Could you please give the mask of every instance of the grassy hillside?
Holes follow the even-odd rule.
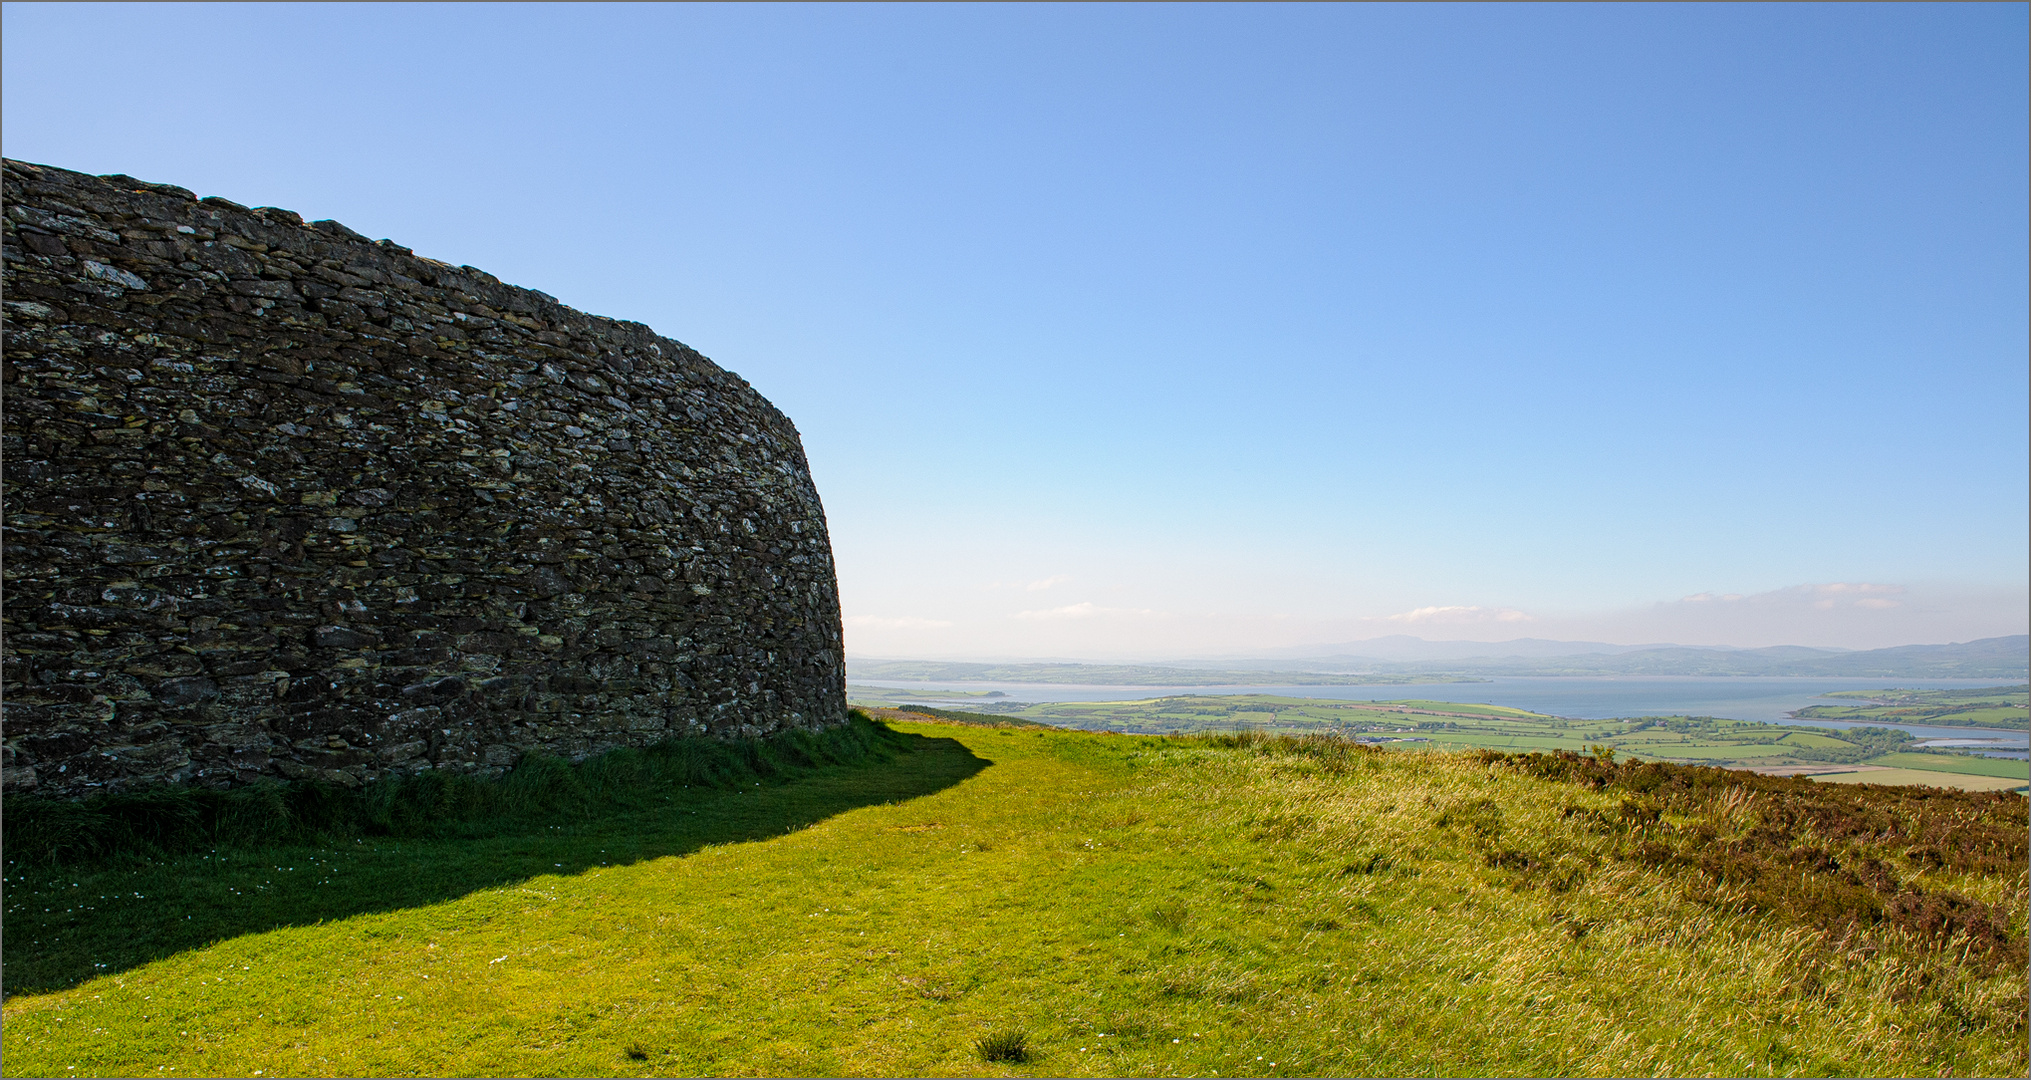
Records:
[[[1448,1074],[2021,1075],[2025,1070],[2026,803],[2020,797],[1844,786],[1574,756],[1388,753],[1335,739],[1168,738],[906,723],[894,757],[812,768],[730,788],[675,788],[662,806],[622,805],[518,832],[196,853],[163,861],[9,865],[3,1047],[10,1075],[365,1074]],[[128,946],[176,922],[173,946]]]
[[[1580,748],[1590,739],[1611,738],[1640,726],[1640,721],[1571,721],[1508,707],[1423,700],[1353,701],[1260,694],[1201,695],[1191,694],[1118,701],[1045,703],[953,701],[948,704],[999,718],[1030,721],[1053,726],[1143,734],[1193,734],[1255,730],[1289,734],[1442,733],[1480,733],[1551,739],[1541,745]],[[853,687],[855,703],[879,708],[897,703],[899,697],[870,688]],[[901,697],[915,711],[916,694]]]

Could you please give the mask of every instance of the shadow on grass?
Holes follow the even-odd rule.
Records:
[[[788,834],[852,809],[918,798],[958,784],[990,765],[953,739],[896,734],[903,752],[891,758],[812,770],[785,782],[748,782],[737,788],[679,787],[662,796],[665,806],[573,816],[566,824],[536,824],[490,836],[435,838],[364,837],[327,843],[214,850],[154,860],[128,859],[73,866],[9,863],[5,883],[4,994],[55,991],[237,936],[434,904],[545,874],[561,874],[691,853],[704,846],[760,840]]]

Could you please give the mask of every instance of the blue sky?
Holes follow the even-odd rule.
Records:
[[[2027,621],[2027,99],[2026,6],[1243,7],[7,5],[2,8],[5,154],[89,172],[116,171],[344,223],[684,340],[750,380],[799,424],[832,522],[852,652],[883,655],[1156,657],[1229,653],[1389,634],[1864,647],[2023,632]]]

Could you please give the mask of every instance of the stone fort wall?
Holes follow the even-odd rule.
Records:
[[[795,427],[746,382],[643,325],[583,314],[547,296],[277,208],[250,208],[167,185],[4,163],[4,423],[0,423],[4,541],[0,736],[7,789],[68,797],[152,782],[242,783],[269,776],[356,782],[431,767],[497,773],[530,749],[571,757],[693,733],[742,738],[843,722],[846,712],[838,597],[824,516]]]

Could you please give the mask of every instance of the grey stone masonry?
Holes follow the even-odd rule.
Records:
[[[541,294],[278,208],[250,208],[167,185],[4,162],[4,372],[0,372],[0,513],[4,513],[4,675],[0,719],[6,789],[70,797],[146,783],[240,784],[268,776],[350,783],[433,767],[496,774],[531,749],[572,758],[691,733],[741,739],[844,722],[846,711],[838,596],[825,520],[795,426],[743,380],[643,325],[584,314]]]

